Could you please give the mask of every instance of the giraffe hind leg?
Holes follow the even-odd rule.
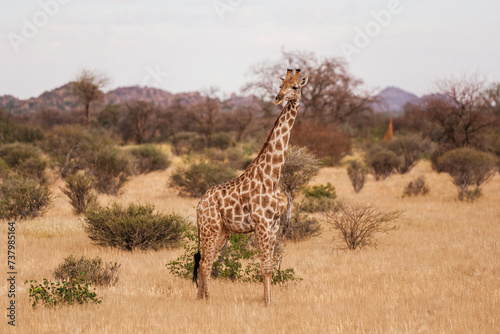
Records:
[[[197,298],[202,299],[204,298],[209,299],[209,290],[212,268],[216,255],[218,251],[226,241],[229,231],[223,229],[217,234],[212,234],[208,236],[203,236],[202,241],[202,254],[199,271],[200,275],[200,285],[199,283]]]

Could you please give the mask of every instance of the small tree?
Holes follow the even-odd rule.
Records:
[[[496,170],[497,159],[494,155],[471,148],[459,148],[447,152],[440,157],[437,163],[440,170],[449,174],[452,178],[454,183],[459,189],[459,200],[473,201],[481,195],[480,186],[492,178]],[[475,185],[475,189],[471,190],[468,188]]]
[[[156,124],[156,120],[154,119],[158,113],[158,109],[155,103],[140,100],[138,101],[133,101],[125,104],[119,126],[120,132],[124,141],[133,140],[139,144],[150,141],[154,134]]]
[[[352,184],[354,189],[357,194],[361,191],[365,184],[367,171],[365,166],[361,162],[354,160],[349,165],[347,172]]]
[[[88,169],[91,163],[89,162],[90,153],[95,152],[100,146],[112,145],[112,140],[106,136],[102,136],[85,128],[80,125],[57,125],[49,132],[43,145],[44,149],[50,156],[52,161],[60,175],[64,178],[68,175],[84,169]]]
[[[287,211],[285,223],[283,227],[283,233],[285,236],[290,228],[290,223],[292,216],[292,204],[298,189],[308,183],[319,172],[319,162],[314,155],[310,153],[304,148],[294,146],[290,146],[287,152],[281,176],[279,182],[280,187],[287,197]]]
[[[419,135],[410,135],[403,137],[397,137],[387,143],[386,145],[389,150],[393,152],[402,159],[402,163],[397,167],[397,171],[402,174],[409,172],[417,163],[422,157],[425,153],[429,152],[430,148],[430,144],[429,140],[421,138]]]
[[[397,226],[393,225],[393,221],[401,217],[402,211],[393,211],[385,212],[376,208],[372,205],[344,203],[337,212],[331,212],[326,214],[327,222],[331,224],[334,230],[337,231],[348,249],[354,250],[361,247],[372,246],[376,247],[377,243],[375,236],[380,233],[386,233],[397,228]]]
[[[84,105],[86,124],[88,127],[90,124],[90,107],[91,103],[98,100],[104,96],[102,89],[108,84],[109,78],[102,74],[98,74],[97,72],[84,69],[78,74],[76,79],[72,83],[72,89],[74,94],[82,101]]]

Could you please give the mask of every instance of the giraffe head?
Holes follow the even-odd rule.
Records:
[[[274,104],[277,105],[281,104],[283,101],[294,100],[300,98],[301,92],[301,88],[306,85],[307,81],[308,81],[308,77],[299,78],[300,69],[296,69],[295,75],[292,78],[292,69],[287,69],[287,73],[285,78],[279,78],[283,82],[280,86],[280,90],[275,99]]]

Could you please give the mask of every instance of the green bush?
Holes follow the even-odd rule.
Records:
[[[230,168],[220,164],[214,164],[201,162],[192,164],[186,167],[180,168],[173,172],[170,179],[170,186],[171,186],[177,189],[182,193],[194,197],[200,197],[204,195],[208,189],[214,186],[234,179],[238,175]]]
[[[33,178],[38,180],[41,182],[46,182],[45,175],[45,170],[47,166],[47,162],[42,158],[40,151],[30,144],[14,143],[0,146],[0,158],[3,159],[9,168],[25,178]]]
[[[458,148],[445,153],[438,159],[437,163],[439,170],[448,173],[452,178],[454,183],[459,189],[459,200],[473,201],[481,195],[480,186],[492,178],[496,171],[497,158],[490,153],[482,152],[472,148]],[[475,189],[469,189],[472,185]]]
[[[403,197],[409,196],[408,197],[414,196],[423,195],[425,196],[428,193],[430,189],[426,183],[425,178],[424,176],[419,176],[418,178],[408,183],[408,184],[404,190],[403,195]]]
[[[164,170],[170,166],[170,162],[167,157],[157,146],[150,144],[145,144],[131,149],[130,152],[137,160],[137,169],[139,173],[147,173],[152,172],[158,170]]]
[[[321,212],[325,212],[331,210],[335,208],[336,204],[335,200],[337,196],[334,188],[331,183],[327,183],[327,185],[315,185],[304,189],[301,191],[305,194],[305,198],[302,201],[295,205],[298,210],[301,211],[310,213]]]
[[[120,189],[135,171],[132,163],[133,159],[130,153],[122,150],[115,146],[107,145],[94,152],[92,152],[89,159],[90,164],[90,170],[95,179],[94,187],[98,192],[108,194],[116,195]]]
[[[47,185],[41,184],[37,181],[32,179],[25,179],[21,177],[12,177],[4,180],[0,187],[0,219],[20,219],[33,218],[42,214],[48,207],[51,202],[51,194]]]
[[[70,203],[73,207],[74,212],[78,215],[83,213],[92,205],[96,202],[97,196],[93,192],[93,187],[94,179],[85,174],[81,173],[70,175],[65,179],[65,187],[61,189],[64,194],[70,199]]]
[[[14,132],[13,136],[16,141],[26,143],[32,143],[43,140],[45,138],[45,134],[40,127],[31,125],[19,124]]]
[[[11,167],[16,167],[24,161],[28,159],[38,157],[38,154],[34,146],[30,144],[12,143],[14,144],[7,144],[0,146],[0,157]]]
[[[54,277],[59,280],[73,281],[82,277],[85,283],[90,282],[96,285],[106,285],[111,286],[116,284],[118,280],[118,274],[120,266],[118,263],[107,263],[103,264],[102,259],[98,257],[92,259],[82,256],[80,259],[70,256],[64,259],[64,262],[57,267],[54,273]]]
[[[153,205],[147,204],[143,205],[130,203],[126,209],[116,203],[109,207],[105,207],[95,206],[88,209],[85,214],[85,222],[84,227],[85,231],[91,240],[96,244],[103,246],[108,246],[126,250],[140,249],[144,250],[149,249],[157,250],[166,247],[173,247],[178,246],[183,237],[183,230],[186,224],[186,219],[178,214],[169,214],[153,213],[154,209]]]
[[[367,158],[367,163],[372,169],[376,180],[383,180],[388,178],[394,171],[398,169],[402,162],[401,158],[397,156],[394,152],[386,150],[379,150],[374,152],[370,152]]]
[[[289,228],[283,231],[282,235],[285,240],[290,240],[296,242],[307,240],[313,237],[318,236],[321,232],[321,225],[318,219],[303,213],[298,210],[296,210],[292,216]],[[282,223],[279,225],[283,226],[283,221],[287,218],[282,215],[281,220]]]
[[[303,189],[303,192],[306,197],[323,198],[325,198],[336,199],[337,195],[336,194],[335,189],[332,184],[328,181],[327,185],[314,185],[310,187]]]
[[[213,265],[211,276],[215,278],[225,278],[233,281],[252,282],[261,282],[262,279],[259,260],[259,251],[254,247],[250,236],[245,234],[230,234],[226,245],[220,250],[219,255]],[[173,275],[188,279],[191,279],[194,268],[194,255],[197,251],[197,234],[186,229],[185,235],[188,242],[184,247],[184,253],[174,261],[169,262],[166,266]],[[275,255],[274,261],[275,263],[271,280],[272,284],[283,284],[301,279],[295,276],[295,271],[291,268],[281,270],[281,255]]]
[[[355,160],[350,163],[348,169],[347,167],[347,172],[353,186],[355,192],[358,193],[361,191],[364,186],[366,179],[367,170],[365,165],[362,163]]]
[[[102,299],[97,297],[96,293],[89,290],[91,286],[91,282],[83,283],[83,279],[79,278],[80,279],[69,281],[62,281],[51,282],[45,279],[44,278],[43,283],[39,283],[35,280],[25,281],[25,284],[31,283],[28,289],[29,298],[33,308],[35,308],[40,302],[45,306],[57,306],[63,304],[83,304],[89,302],[98,303],[102,303]]]

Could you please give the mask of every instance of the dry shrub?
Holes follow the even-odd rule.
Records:
[[[370,151],[366,157],[367,163],[371,168],[374,174],[376,180],[384,180],[388,178],[402,163],[401,158],[397,156],[394,152],[388,150],[380,149],[378,150]]]
[[[194,163],[187,166],[178,168],[171,176],[170,181],[170,186],[177,189],[182,193],[194,197],[200,197],[204,195],[208,189],[214,186],[231,180],[237,177],[236,176],[235,172],[230,168],[221,164],[215,164],[203,162]]]
[[[479,151],[475,149],[466,147],[452,150],[445,153],[438,159],[437,163],[439,170],[448,173],[452,178],[454,183],[459,189],[459,200],[474,201],[481,195],[480,186],[492,178],[496,171],[497,158],[493,155],[489,153]],[[469,190],[472,185],[476,189]]]
[[[303,200],[295,204],[294,204],[297,209],[303,212],[312,213],[322,212],[326,212],[332,210],[336,208],[338,204],[335,200],[328,198],[324,197],[320,198],[310,197],[305,197]]]
[[[418,177],[418,178],[414,180],[409,182],[405,189],[404,188],[403,197],[409,196],[408,197],[414,196],[423,195],[425,196],[430,190],[427,184],[426,183],[425,178],[423,175]]]
[[[282,236],[284,240],[290,240],[295,242],[304,241],[316,236],[318,236],[321,232],[321,225],[318,219],[314,217],[296,210],[292,216],[292,217],[287,228],[283,229],[286,216],[282,214],[280,226],[282,227]]]
[[[401,216],[402,211],[391,211],[385,212],[376,208],[372,205],[347,203],[344,203],[337,212],[330,212],[326,214],[327,221],[339,235],[340,239],[345,243],[345,248],[353,250],[364,247],[370,246],[377,247],[376,235],[380,233],[387,233],[398,228],[392,223]]]
[[[350,150],[350,145],[351,145],[349,137],[341,132],[333,125],[320,124],[307,121],[304,121],[295,125],[289,142],[294,145],[305,147],[312,153],[325,161],[329,161],[331,166],[337,164]]]
[[[2,179],[6,177],[8,175],[9,171],[9,167],[5,161],[1,158],[0,159],[0,179]]]
[[[367,170],[366,166],[362,163],[358,161],[355,160],[350,163],[348,169],[347,167],[347,172],[352,184],[354,189],[356,193],[360,192],[364,186],[366,179]]]
[[[73,281],[78,279],[83,276],[84,282],[90,282],[96,285],[105,286],[103,285],[111,286],[116,284],[118,280],[118,272],[121,265],[115,262],[103,263],[101,258],[98,257],[94,258],[87,258],[83,256],[80,259],[70,256],[65,258],[63,263],[58,266],[54,272],[54,277],[59,280]]]
[[[114,247],[125,250],[132,250],[137,248],[142,250],[151,249],[157,250],[166,247],[173,247],[178,246],[183,237],[183,231],[186,225],[186,219],[180,215],[174,213],[168,214],[154,213],[154,206],[149,204],[144,205],[131,203],[125,208],[114,202],[110,207],[105,207],[95,206],[88,209],[85,214],[85,231],[91,240],[98,245]]]
[[[77,173],[69,176],[65,179],[65,187],[61,189],[64,194],[70,199],[70,203],[73,207],[74,212],[78,215],[84,213],[86,209],[95,203],[97,198],[93,191],[93,178],[85,174],[81,173]]]

